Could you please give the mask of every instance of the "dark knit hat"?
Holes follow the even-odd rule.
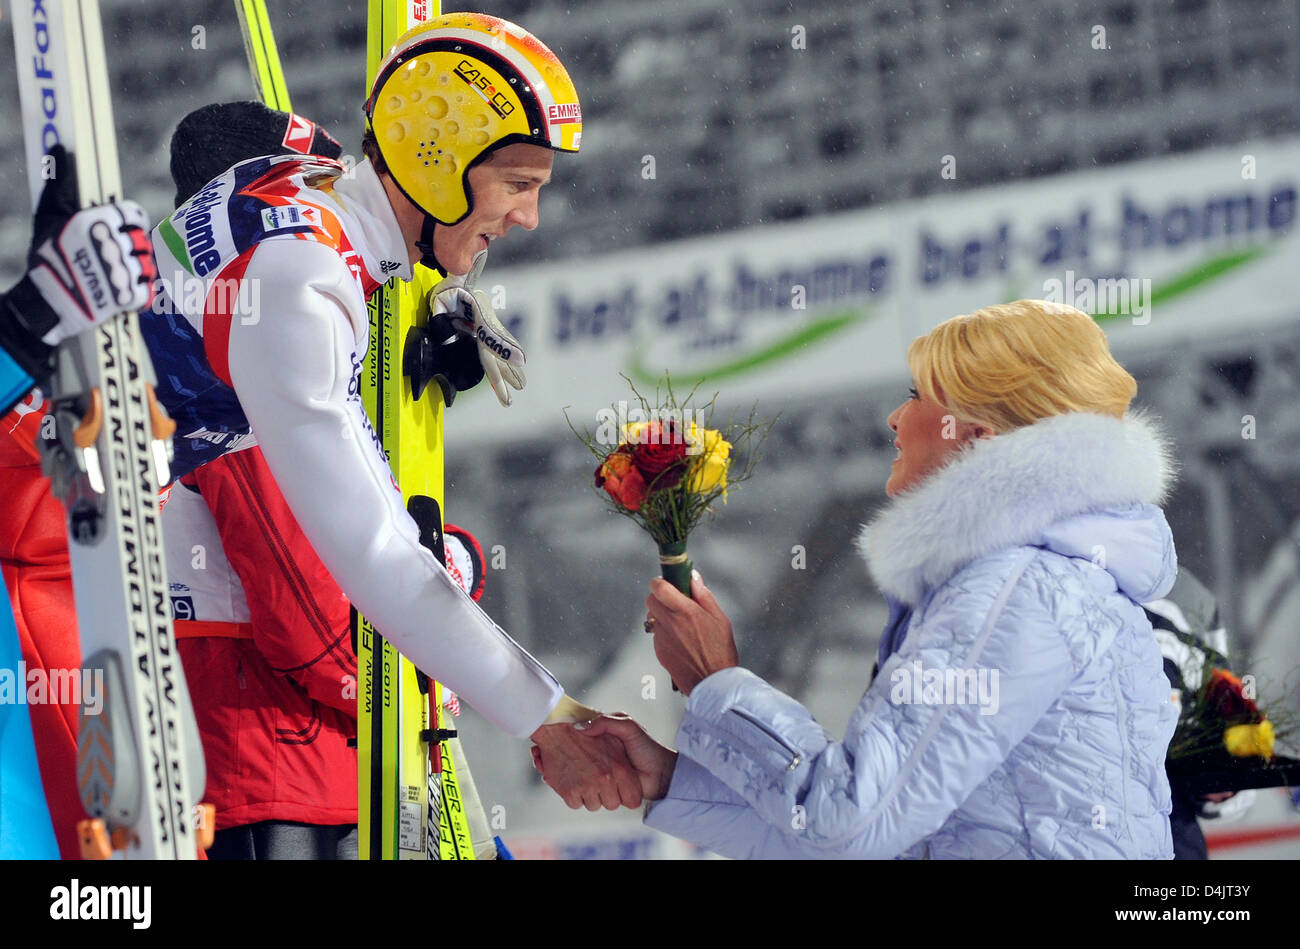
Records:
[[[342,151],[341,145],[322,127],[300,116],[270,109],[255,101],[205,105],[192,112],[181,121],[171,139],[171,172],[177,191],[175,203],[179,206],[232,166],[242,161],[262,156],[300,153],[337,159]]]

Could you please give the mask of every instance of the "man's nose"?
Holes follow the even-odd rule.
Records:
[[[512,210],[509,216],[509,221],[531,231],[537,228],[539,224],[539,201],[537,191],[531,191],[527,198]]]

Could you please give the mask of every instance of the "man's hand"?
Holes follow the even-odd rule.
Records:
[[[533,759],[545,782],[573,809],[585,806],[590,812],[603,808],[615,810],[622,806],[634,808],[642,804],[641,781],[637,770],[628,759],[621,742],[611,735],[593,738],[586,737],[571,724],[542,725],[530,736],[536,745],[533,750]]]
[[[595,739],[605,736],[612,736],[620,740],[629,760],[637,770],[640,777],[642,794],[646,800],[659,800],[667,795],[677,760],[677,753],[658,743],[646,733],[640,725],[622,712],[614,715],[604,715],[585,725],[576,726],[587,739]]]
[[[739,664],[731,623],[697,572],[692,579],[692,599],[685,596],[671,584],[658,577],[652,581],[646,603],[649,615],[648,628],[653,633],[656,656],[675,684],[687,696],[700,681],[716,672]]]
[[[23,286],[19,303],[33,326],[41,325],[43,342],[52,346],[124,311],[145,309],[152,300],[157,269],[149,237],[147,215],[136,202],[125,200],[78,210],[77,176],[71,156],[60,146],[55,146],[50,153],[55,162],[55,176],[47,183],[38,203],[33,239],[28,259],[30,290]],[[43,307],[50,316],[47,320],[33,319],[33,310]]]

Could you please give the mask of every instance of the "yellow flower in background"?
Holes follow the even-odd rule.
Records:
[[[1270,759],[1273,755],[1275,733],[1273,724],[1266,719],[1257,724],[1245,724],[1228,727],[1224,734],[1224,744],[1231,755],[1240,757],[1257,756]]]
[[[645,421],[627,423],[623,428],[620,443],[627,445],[640,444],[646,440],[646,434],[649,426],[649,422]]]
[[[688,438],[688,454],[698,454],[687,488],[696,493],[706,493],[722,488],[725,502],[731,444],[724,439],[718,430],[700,429],[693,421]]]

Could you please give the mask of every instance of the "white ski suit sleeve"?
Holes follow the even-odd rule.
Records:
[[[300,240],[264,240],[253,254],[242,279],[256,282],[260,295],[257,320],[232,320],[229,349],[229,375],[275,479],[317,553],[356,607],[418,668],[450,687],[493,724],[516,737],[527,737],[545,720],[563,693],[556,679],[501,629],[466,595],[420,541],[361,405],[354,379],[363,354],[357,350],[367,319],[361,292],[343,260],[328,246]]]

